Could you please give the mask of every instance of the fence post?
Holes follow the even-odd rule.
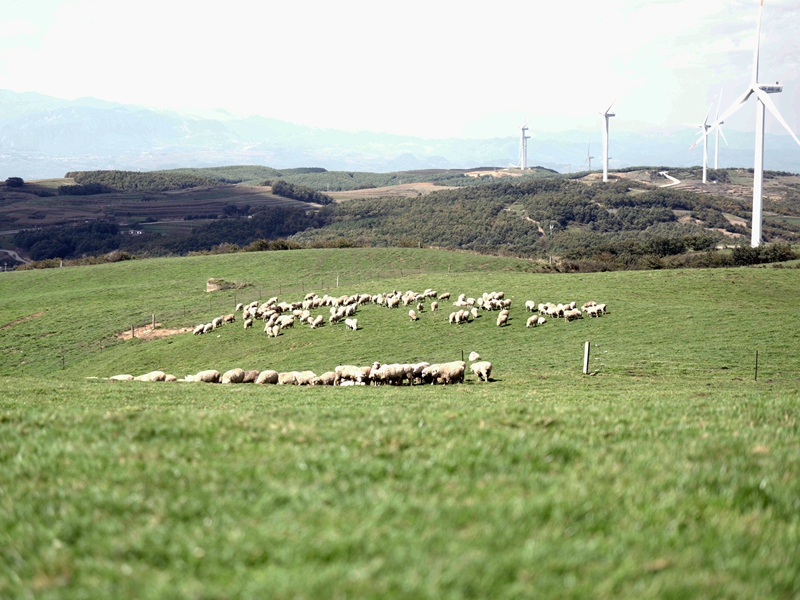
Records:
[[[590,346],[590,342],[588,340],[585,344],[584,351],[583,370],[583,374],[587,376],[589,368]]]
[[[131,338],[132,340],[135,336],[135,329],[133,323],[131,326]]]
[[[154,313],[152,316],[152,329],[155,330],[156,326],[156,317]]]
[[[755,359],[755,369],[754,380],[757,381],[758,373],[758,364],[759,354],[758,350],[756,350]]]

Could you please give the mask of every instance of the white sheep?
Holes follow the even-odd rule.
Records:
[[[227,371],[222,375],[221,382],[223,384],[231,384],[242,383],[244,379],[245,375],[245,371],[240,368],[236,368],[231,370]]]
[[[253,319],[251,318],[246,318],[244,321],[244,328],[245,330],[251,328],[253,324]]]
[[[352,319],[347,319],[345,320],[345,324],[346,328],[356,331],[358,328],[358,320],[354,318]]]
[[[410,312],[408,313],[411,321],[417,321],[420,319],[419,318],[414,310],[413,309],[408,311]]]
[[[501,311],[499,315],[498,316],[496,323],[499,328],[508,324],[509,317],[509,313],[506,311]]]
[[[473,351],[469,354],[468,361],[472,362],[480,360],[480,356],[477,352]]]
[[[220,380],[220,373],[215,370],[205,370],[199,372],[195,375],[186,375],[184,379],[188,382],[218,383]]]
[[[266,370],[260,372],[255,382],[257,384],[263,385],[264,384],[278,384],[278,372],[271,370]]]
[[[480,381],[488,382],[491,375],[492,365],[489,361],[480,361],[482,362],[477,362],[471,365],[471,371],[477,376]]]

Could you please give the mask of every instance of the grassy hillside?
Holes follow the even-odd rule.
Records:
[[[800,365],[792,323],[797,313],[800,269],[774,268],[560,275],[533,274],[527,261],[422,249],[355,249],[256,253],[142,261],[0,274],[0,596],[12,597],[163,597],[378,597],[791,597],[800,593],[800,471],[797,400]],[[317,332],[297,326],[275,339],[235,323],[199,338],[186,334],[153,341],[119,341],[117,334],[156,315],[163,327],[191,326],[232,310],[234,303],[276,295],[291,301],[310,291],[335,294],[428,288],[472,295],[502,289],[513,301],[510,326],[497,329],[492,312],[463,327],[447,324],[448,305],[412,324],[405,311],[366,306],[358,312],[360,331],[327,325]],[[206,368],[332,369],[338,363],[456,359],[474,349],[494,364],[494,381],[449,387],[319,388],[118,383],[85,378],[162,369],[180,375]],[[525,328],[524,301],[606,301],[611,312],[603,318]],[[204,289],[209,276],[252,286],[209,294]],[[585,340],[592,341],[592,378],[580,374]],[[753,382],[754,350],[760,350],[759,380]]]

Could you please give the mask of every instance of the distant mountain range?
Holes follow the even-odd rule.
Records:
[[[148,109],[87,98],[69,101],[30,92],[24,94],[0,89],[0,180],[13,175],[29,179],[60,177],[67,171],[104,169],[141,170],[245,164],[265,165],[277,168],[312,166],[335,170],[384,172],[432,168],[472,168],[482,166],[508,166],[518,161],[519,139],[515,136],[487,139],[431,139],[371,132],[347,132],[303,126],[260,116],[240,118],[221,110],[198,115]],[[614,132],[612,125],[611,151],[613,168],[643,165],[680,167],[701,164],[701,149],[687,150],[696,134],[690,129],[637,132]],[[593,168],[601,166],[599,132],[573,131],[537,135],[534,131],[528,147],[529,163],[564,172],[584,170],[588,143],[592,137]],[[789,136],[767,136],[766,168],[800,173],[800,149]],[[721,150],[721,167],[753,167],[753,135],[729,130],[726,135],[730,144]]]

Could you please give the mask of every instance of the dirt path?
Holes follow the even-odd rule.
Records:
[[[148,341],[153,339],[157,339],[190,332],[194,329],[190,327],[167,329],[159,329],[160,323],[156,323],[155,329],[149,324],[145,326],[135,328],[134,332],[136,338]],[[118,339],[127,340],[131,340],[131,330],[129,329],[117,335]]]
[[[31,261],[27,260],[22,257],[16,252],[12,250],[0,248],[0,252],[8,254],[12,259],[16,260],[25,264],[29,264]]]
[[[662,188],[666,188],[678,185],[682,182],[681,181],[669,175],[667,171],[661,171],[660,174],[671,181],[670,183],[659,186]]]

